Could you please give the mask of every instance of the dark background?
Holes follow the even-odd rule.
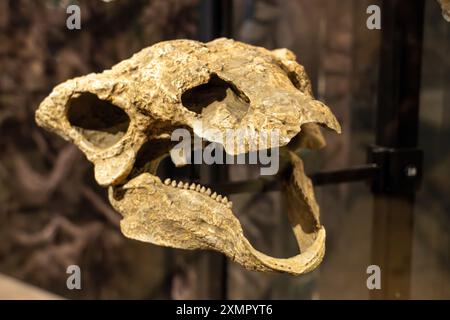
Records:
[[[37,127],[34,121],[34,111],[55,85],[70,78],[106,69],[143,48],[160,41],[181,38],[200,39],[204,31],[204,1],[190,0],[41,1],[25,0],[0,0],[0,272],[68,298],[216,298],[219,285],[228,298],[347,299],[365,299],[369,297],[366,269],[371,264],[372,230],[372,196],[366,184],[360,183],[315,188],[327,234],[327,252],[321,268],[306,276],[270,275],[246,271],[241,266],[229,262],[224,265],[225,272],[219,272],[214,266],[223,258],[218,254],[199,251],[191,252],[160,247],[126,239],[118,229],[119,217],[108,204],[106,194],[94,181],[92,166],[74,146]],[[354,0],[233,0],[232,6],[231,36],[237,40],[270,48],[286,47],[294,51],[312,79],[315,95],[329,105],[342,124],[343,134],[339,136],[324,131],[329,145],[324,150],[303,154],[308,172],[345,167],[365,163],[365,148],[374,141],[380,31],[366,29],[366,7],[378,1]],[[443,19],[437,1],[426,0],[424,32],[419,145],[425,152],[424,182],[418,196],[415,211],[411,288],[411,298],[450,298],[450,66],[450,24]],[[231,197],[245,232],[256,248],[278,257],[286,257],[296,253],[295,242],[287,223],[280,195],[274,192],[267,194],[244,194]],[[66,289],[66,267],[72,264],[81,265],[83,290]],[[77,3],[81,9],[81,30],[67,30],[66,6]],[[259,171],[249,167],[236,165],[229,168],[228,174],[231,180],[256,177]]]

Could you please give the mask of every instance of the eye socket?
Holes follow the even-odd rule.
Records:
[[[130,121],[129,116],[122,109],[108,101],[99,99],[95,94],[85,92],[71,99],[68,104],[67,116],[69,123],[73,126],[90,142],[97,147],[102,148],[110,147],[116,143],[124,136],[128,129]]]
[[[248,97],[231,83],[225,81],[215,74],[212,74],[208,82],[190,89],[182,94],[181,99],[183,106],[196,113],[204,115],[221,107],[227,108],[236,118],[241,118],[248,110],[250,101]]]

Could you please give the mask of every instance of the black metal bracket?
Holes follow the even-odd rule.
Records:
[[[422,178],[422,170],[423,154],[422,150],[415,148],[387,148],[374,145],[368,148],[367,164],[338,170],[318,172],[310,175],[312,182],[316,186],[344,183],[367,181],[371,186],[374,193],[379,194],[407,194],[416,191],[420,186]],[[267,192],[276,191],[281,189],[280,177],[271,178],[261,177],[256,179],[251,180],[212,184],[213,189],[228,195],[247,192]]]
[[[378,172],[372,180],[372,191],[375,193],[399,194],[415,192],[420,186],[422,178],[422,173],[423,151],[416,148],[387,148],[374,145],[368,148],[368,162],[373,163],[378,167]]]

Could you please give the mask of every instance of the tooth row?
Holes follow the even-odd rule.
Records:
[[[207,195],[219,202],[225,205],[230,208],[232,207],[232,202],[228,200],[229,199],[225,196],[219,195],[215,192],[212,193],[211,189],[209,188],[205,188],[205,187],[198,184],[192,183],[189,186],[189,183],[177,182],[168,178],[164,180],[164,184],[169,186],[170,185],[173,187],[177,187],[183,189],[188,189],[190,190],[199,192]]]

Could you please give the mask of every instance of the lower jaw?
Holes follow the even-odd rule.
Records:
[[[231,210],[232,205],[226,197],[221,196],[204,186],[193,183],[176,181],[167,178],[163,181],[157,176],[144,172],[131,179],[121,187],[116,187],[111,190],[122,192],[122,200],[110,196],[111,203],[124,217],[121,223],[122,232],[128,237],[137,240],[153,243],[159,245],[185,249],[211,249],[221,252],[248,269],[266,272],[270,271],[285,272],[296,275],[308,272],[314,269],[321,261],[324,253],[325,230],[319,225],[315,226],[313,234],[307,235],[307,245],[299,242],[303,252],[296,256],[286,259],[279,259],[268,256],[254,249],[244,236],[241,225]],[[302,204],[291,203],[289,207],[295,211],[289,213],[294,231],[298,229],[300,220],[296,219],[297,210]],[[301,176],[306,179],[302,171]]]

